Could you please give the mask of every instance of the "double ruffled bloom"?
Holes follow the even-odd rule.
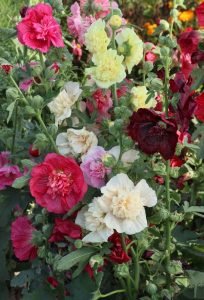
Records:
[[[49,238],[49,242],[61,242],[65,240],[65,237],[69,237],[73,239],[80,239],[82,234],[82,230],[81,230],[80,226],[79,226],[71,221],[72,220],[64,220],[59,218],[55,218],[55,223],[51,237]]]
[[[121,173],[111,178],[107,184],[103,187],[101,189],[102,196],[93,199],[93,201],[86,207],[81,210],[78,214],[75,222],[83,228],[90,231],[83,239],[84,242],[89,243],[97,243],[106,242],[115,230],[119,233],[124,233],[131,235],[139,232],[148,226],[144,207],[146,206],[151,207],[157,204],[157,200],[156,193],[149,187],[145,180],[141,180],[135,187],[134,183],[128,178],[126,174]]]
[[[153,108],[155,107],[157,103],[155,99],[153,98],[149,99],[149,100],[147,103],[146,101],[148,97],[148,91],[146,87],[147,86],[139,86],[137,87],[133,87],[131,91],[131,102],[133,105],[135,111],[136,111],[140,108]]]
[[[17,28],[18,34],[18,38],[21,44],[25,45],[32,49],[37,50],[44,53],[48,52],[51,46],[58,47],[64,47],[64,43],[62,38],[62,34],[60,26],[57,21],[53,18],[52,11],[52,7],[47,4],[40,3],[35,6],[27,10],[25,16],[22,21],[18,23]]]
[[[44,162],[34,167],[31,172],[30,189],[32,195],[40,206],[44,207],[50,212],[56,213],[58,214],[65,213],[78,203],[83,197],[87,190],[87,184],[85,183],[83,174],[80,168],[76,162],[71,158],[62,156],[57,154],[51,153],[46,156]]]

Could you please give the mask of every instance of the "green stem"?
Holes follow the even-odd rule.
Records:
[[[79,210],[83,205],[83,203],[81,202],[79,202],[71,209],[63,216],[63,220],[67,219],[68,218],[75,212]]]
[[[16,101],[15,105],[14,120],[14,126],[12,140],[11,153],[14,154],[15,150],[15,146],[16,134],[17,130],[18,114],[18,101]]]
[[[127,291],[124,289],[120,289],[122,290],[116,290],[106,294],[102,294],[101,293],[100,298],[97,299],[104,298],[106,298],[119,293],[124,293]]]
[[[112,93],[114,105],[114,107],[117,107],[118,105],[117,88],[117,86],[115,83],[112,87]]]
[[[29,105],[28,104],[28,102],[24,95],[20,89],[18,85],[12,76],[10,74],[10,78],[12,82],[18,91],[21,96],[24,103],[25,104]]]
[[[138,246],[137,244],[136,251],[135,251],[133,247],[131,247],[131,251],[134,263],[134,272],[135,278],[134,276],[135,287],[136,295],[138,295],[139,288],[140,276],[140,270],[139,257]]]
[[[166,271],[168,275],[168,285],[170,285],[170,279],[171,277],[169,271],[171,256],[170,245],[171,247],[171,225],[169,217],[166,221],[165,228],[165,232],[166,236],[165,243],[166,256],[165,263]],[[171,207],[170,190],[170,162],[169,159],[166,163],[166,208],[170,214],[171,211]]]
[[[168,59],[165,67],[165,75],[164,90],[164,105],[166,117],[168,117],[168,103],[169,105],[168,97],[168,93],[169,77],[169,68]]]
[[[123,249],[127,254],[127,248],[125,240],[125,234],[123,233],[121,233],[121,240]]]
[[[52,137],[49,133],[42,118],[40,113],[38,111],[36,114],[36,118],[38,121],[40,125],[43,130],[44,133],[50,142],[54,151],[59,154],[59,151]]]

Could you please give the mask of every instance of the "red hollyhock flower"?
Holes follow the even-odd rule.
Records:
[[[114,262],[120,264],[128,262],[131,259],[125,251],[123,250],[122,243],[120,235],[116,232],[113,232],[115,233],[111,235],[108,240],[109,242],[113,243],[113,247],[111,249],[111,253],[109,256],[110,259]],[[127,246],[130,242],[130,240],[126,238],[125,242]]]
[[[49,240],[49,242],[57,242],[64,241],[64,236],[66,236],[75,239],[80,239],[82,234],[81,227],[78,225],[69,220],[64,220],[57,218],[55,220],[55,226],[54,226],[52,234]]]
[[[191,31],[183,32],[182,32],[179,37],[178,42],[179,45],[183,54],[191,54],[197,50],[200,40],[200,35],[198,31],[194,30]]]
[[[56,288],[59,284],[59,283],[54,277],[50,276],[48,277],[47,278],[47,282],[50,283],[53,288]]]
[[[174,122],[165,118],[164,115],[156,113],[155,111],[149,109],[145,109],[141,108],[131,116],[130,121],[128,128],[129,134],[135,142],[137,142],[142,151],[148,154],[153,154],[159,152],[163,157],[163,158],[167,160],[173,157],[178,139],[176,132],[177,131],[177,127]]]
[[[12,65],[1,65],[1,68],[6,72],[4,73],[9,74],[13,67]]]
[[[31,172],[30,189],[32,195],[40,206],[47,208],[48,212],[58,213],[60,214],[68,211],[80,201],[83,197],[87,190],[87,185],[84,180],[83,174],[80,168],[76,162],[72,158],[59,155],[54,153],[50,153],[45,158],[44,162],[34,167]]]
[[[12,223],[11,228],[11,239],[15,255],[20,261],[31,260],[35,259],[37,255],[37,248],[36,246],[32,244],[32,235],[35,230],[36,230],[32,225],[28,218],[25,216],[20,216],[22,217],[19,217]]]
[[[196,16],[197,14],[198,23],[199,27],[204,27],[204,2],[202,2],[196,9]]]
[[[204,122],[204,93],[201,94],[195,98],[195,99],[197,106],[196,110],[195,111],[195,115],[197,118],[199,120],[203,122]]]
[[[161,185],[163,185],[165,182],[164,178],[162,176],[156,175],[152,178],[156,181],[155,182]]]
[[[173,167],[181,167],[184,163],[185,161],[179,157],[175,155],[170,161],[170,166]]]
[[[35,6],[27,10],[25,16],[21,22],[19,22],[17,26],[18,36],[20,43],[29,47],[32,49],[37,50],[44,53],[48,52],[51,45],[58,47],[64,47],[64,43],[62,38],[62,34],[59,23],[53,18],[52,14],[52,10],[51,6],[47,4],[40,3]]]
[[[202,61],[204,61],[204,51],[199,50],[194,52],[193,52],[191,56],[191,62],[194,64],[196,64]]]
[[[34,148],[33,149],[33,145],[30,145],[29,150],[29,154],[34,157],[38,157],[40,154],[38,149]]]

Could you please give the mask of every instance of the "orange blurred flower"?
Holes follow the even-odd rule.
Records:
[[[188,22],[193,20],[194,16],[194,12],[191,10],[188,10],[181,12],[178,17],[178,19],[182,22]]]
[[[152,24],[148,22],[144,24],[144,28],[146,28],[147,34],[148,35],[152,35],[155,31],[156,27],[157,29],[157,24]]]

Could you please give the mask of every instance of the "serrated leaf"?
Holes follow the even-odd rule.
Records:
[[[88,261],[91,256],[96,253],[96,249],[88,247],[84,248],[82,248],[77,250],[73,252],[68,254],[61,259],[56,263],[56,269],[59,271],[63,271],[68,270],[78,263],[84,261]]]
[[[3,41],[7,40],[11,38],[15,37],[17,32],[16,29],[10,28],[0,28],[0,40]]]
[[[8,106],[6,110],[9,112],[8,119],[7,117],[7,122],[8,124],[11,118],[16,104],[16,100],[14,101]]]
[[[187,208],[184,206],[184,209],[185,213],[196,213],[194,212],[200,213],[204,213],[204,206],[191,206]]]
[[[21,160],[21,162],[23,166],[29,168],[27,169],[32,169],[36,164],[36,163],[29,159],[25,159]]]
[[[30,179],[30,175],[29,173],[24,176],[18,178],[13,182],[12,187],[16,189],[20,189],[26,186],[27,185],[28,185]]]

